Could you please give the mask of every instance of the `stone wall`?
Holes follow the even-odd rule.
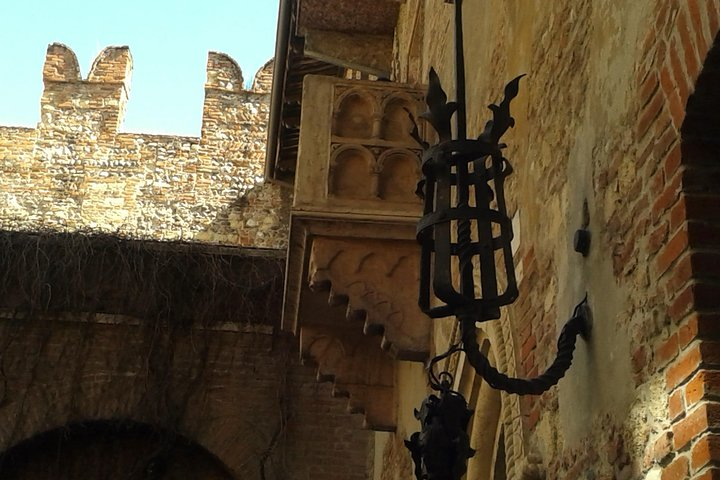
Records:
[[[244,90],[242,73],[236,63],[224,54],[211,52],[208,57],[201,137],[134,134],[120,131],[129,94],[132,61],[128,47],[108,47],[98,55],[86,79],[81,79],[77,59],[71,50],[59,43],[48,47],[43,73],[44,90],[41,102],[41,119],[36,129],[0,127],[0,229],[30,231],[44,230],[101,232],[142,239],[194,241],[251,247],[283,248],[287,237],[288,197],[286,191],[262,181],[272,62],[268,62],[257,74],[252,90]]]
[[[512,106],[517,124],[505,138],[509,146],[505,154],[516,169],[506,189],[519,245],[515,256],[521,296],[500,322],[492,322],[482,330],[491,343],[500,369],[521,376],[535,376],[551,362],[559,328],[587,292],[594,318],[592,339],[579,344],[573,367],[559,386],[538,397],[503,397],[500,443],[504,444],[508,478],[587,478],[708,479],[717,477],[717,386],[717,204],[717,115],[705,105],[717,105],[717,54],[720,1],[605,1],[465,2],[469,132],[479,132],[490,112],[483,106],[501,99],[503,84],[520,73],[528,73]],[[441,2],[411,0],[403,4],[397,31],[395,77],[411,83],[423,82],[430,66],[436,67],[447,90],[453,90],[451,7]],[[573,232],[586,227],[592,233],[592,246],[586,258],[572,250]],[[455,335],[450,323],[438,323],[435,332],[437,346],[446,348]],[[407,461],[387,465],[387,479],[407,468]],[[394,458],[400,443],[386,442],[385,458]],[[407,436],[417,424],[398,425],[398,436]]]

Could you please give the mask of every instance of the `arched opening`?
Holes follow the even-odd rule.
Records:
[[[682,175],[682,196],[671,211],[671,217],[677,213],[684,214],[687,229],[689,260],[692,267],[692,281],[698,291],[715,284],[720,276],[720,210],[718,206],[720,202],[720,35],[717,35],[707,55],[693,92],[688,98],[685,118],[681,127],[681,165],[679,175]],[[694,311],[712,311],[720,307],[720,300],[717,295],[708,295],[696,294],[694,298]]]
[[[331,179],[331,193],[338,197],[357,199],[367,199],[371,197],[373,185],[371,168],[369,154],[361,149],[357,148],[348,148],[337,154],[334,160],[334,164]]]
[[[401,202],[419,202],[419,198],[414,194],[420,175],[417,158],[409,151],[397,151],[385,157],[382,161],[382,168],[379,180],[379,196],[385,200]]]
[[[0,478],[7,480],[74,480],[78,479],[95,480],[231,480],[235,478],[218,458],[198,444],[177,434],[145,424],[126,421],[107,420],[71,424],[38,434],[8,449],[0,455]]]
[[[396,97],[385,103],[381,126],[381,137],[386,140],[392,141],[414,143],[411,134],[413,127],[408,111],[412,113],[413,117],[417,117],[413,104],[402,97]]]
[[[337,111],[333,128],[333,133],[339,136],[349,138],[361,138],[366,139],[372,137],[373,127],[373,115],[374,111],[373,104],[367,96],[357,93],[351,93],[344,97],[341,101]]]

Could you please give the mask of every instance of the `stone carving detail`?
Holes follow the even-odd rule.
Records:
[[[418,264],[417,245],[411,241],[398,241],[368,240],[361,242],[339,239],[317,238],[313,241],[308,277],[310,288],[316,291],[329,291],[329,302],[334,305],[347,304],[347,319],[353,321],[364,321],[363,331],[367,334],[382,334],[382,347],[401,359],[420,360],[426,358],[429,345],[430,320],[418,309],[417,300]]]
[[[389,92],[385,89],[365,86],[350,87],[339,85],[335,87],[335,95],[332,128],[330,175],[328,187],[330,195],[342,198],[381,200],[403,203],[420,203],[414,194],[415,186],[420,177],[420,148],[410,135],[413,126],[408,113],[417,116],[422,96],[399,92]]]
[[[396,424],[394,394],[394,370],[391,358],[378,349],[373,338],[358,336],[352,331],[343,332],[341,328],[317,326],[302,327],[300,335],[301,354],[304,361],[313,361],[317,366],[318,381],[333,381],[333,395],[339,397],[348,397],[348,410],[352,413],[364,413],[366,427],[378,431],[394,431]]]

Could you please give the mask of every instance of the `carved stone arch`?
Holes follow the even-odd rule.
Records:
[[[418,101],[404,92],[395,92],[383,99],[381,106],[381,112],[382,116],[380,130],[380,137],[385,140],[399,142],[410,143],[414,143],[411,133],[413,129],[413,124],[408,112],[412,114],[413,118],[417,119],[419,114],[418,109]]]
[[[467,478],[479,478],[497,480],[505,480],[507,472],[506,449],[505,435],[506,427],[504,421],[503,396],[500,391],[492,388],[471,367],[462,353],[458,366],[456,382],[456,389],[465,396],[469,406],[474,412],[468,427],[468,432],[471,447],[476,450],[476,454],[468,462]],[[481,352],[486,355],[493,365],[497,364],[495,353],[491,340],[483,329],[478,329],[478,342]]]
[[[330,159],[330,170],[328,190],[330,195],[343,198],[360,199],[371,199],[376,197],[377,188],[376,163],[374,154],[364,146],[355,144],[345,144],[335,150]]]
[[[386,150],[378,159],[378,169],[380,173],[378,181],[378,195],[381,199],[390,201],[419,203],[420,199],[415,194],[416,187],[421,175],[420,164],[420,159],[416,153],[411,150],[400,148]]]
[[[117,419],[104,419],[67,424],[41,432],[14,445],[0,454],[0,477],[7,480],[30,478],[86,478],[90,480],[110,478],[201,478],[212,480],[232,480],[236,477],[219,458],[200,444],[175,432],[165,430],[149,424]]]
[[[379,114],[379,107],[377,99],[368,92],[358,88],[352,88],[339,95],[335,101],[333,124],[332,133],[338,136],[348,138],[369,139],[375,137],[377,132],[376,121]]]

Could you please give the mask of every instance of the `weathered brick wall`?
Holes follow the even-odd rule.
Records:
[[[299,365],[296,339],[274,335],[268,327],[201,329],[181,331],[165,325],[139,324],[126,317],[106,315],[89,322],[67,317],[65,321],[28,318],[0,321],[3,366],[0,411],[0,451],[42,432],[70,424],[100,420],[138,422],[191,439],[219,459],[236,478],[265,480],[306,479],[366,479],[370,433],[362,428],[362,417],[348,413],[346,398],[334,398],[329,385],[316,382],[314,369]],[[136,452],[135,463],[144,467],[158,452],[152,450]],[[109,449],[106,462],[121,462],[123,453]],[[38,469],[31,468],[16,478],[57,478],[45,476],[26,476]],[[112,471],[108,478],[127,478],[128,471]],[[67,459],[50,456],[49,461],[67,467]],[[183,463],[170,461],[170,470]],[[39,450],[37,459],[51,452]],[[155,440],[152,434],[139,442]],[[4,478],[3,465],[0,461],[0,477]],[[92,446],[92,437],[84,444]]]
[[[717,413],[715,380],[720,348],[717,343],[718,279],[717,86],[716,52],[720,6],[718,1],[624,1],[606,0],[545,2],[465,2],[469,132],[478,132],[490,113],[483,106],[501,99],[503,83],[521,73],[529,73],[513,106],[517,125],[507,136],[507,156],[516,168],[507,189],[520,243],[516,258],[521,296],[501,322],[485,327],[490,338],[511,351],[500,365],[521,376],[534,376],[551,361],[559,328],[586,291],[594,314],[594,333],[588,344],[581,341],[568,377],[544,395],[516,400],[504,395],[505,443],[518,447],[506,451],[509,478],[520,478],[523,464],[539,463],[548,478],[715,478]],[[402,7],[395,73],[411,82],[421,81],[431,65],[438,66],[446,89],[453,90],[451,9],[442,2],[407,1]],[[573,231],[586,225],[592,233],[591,253],[585,259],[572,250]],[[449,324],[438,324],[436,339],[452,338]],[[413,27],[416,18],[425,20]]]
[[[44,90],[41,102],[41,119],[36,129],[0,127],[0,225],[3,229],[27,231],[42,230],[107,232],[134,238],[194,241],[257,247],[283,248],[287,238],[288,193],[275,185],[263,184],[262,180],[272,62],[268,62],[256,77],[253,90],[244,90],[242,73],[236,63],[224,54],[210,52],[208,62],[201,138],[127,133],[120,131],[130,88],[132,61],[127,47],[108,47],[98,55],[86,80],[82,80],[74,53],[62,44],[51,44],[48,50],[43,72]]]

